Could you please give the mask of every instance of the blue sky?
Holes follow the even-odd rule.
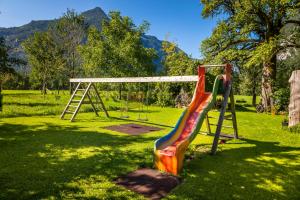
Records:
[[[199,0],[25,0],[0,0],[0,27],[8,27],[19,26],[27,23],[32,20],[51,19],[60,17],[68,8],[81,12],[93,8],[97,6],[102,8],[107,13],[111,10],[117,10],[121,11],[122,15],[126,15],[131,17],[137,25],[146,19],[151,25],[148,34],[153,35],[161,39],[165,39],[168,34],[168,40],[176,42],[179,46],[183,50],[194,57],[199,58],[201,54],[199,48],[201,41],[210,35],[214,26],[216,25],[216,19],[203,19],[201,16],[202,7]]]

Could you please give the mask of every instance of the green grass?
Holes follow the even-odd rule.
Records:
[[[149,119],[148,123],[163,128],[163,130],[139,136],[131,136],[107,130],[102,127],[118,124],[127,123],[129,121],[119,119],[120,113],[111,109],[110,113],[113,118],[107,119],[102,112],[100,117],[96,117],[87,106],[83,108],[86,113],[80,113],[74,123],[58,118],[68,100],[67,91],[59,100],[55,100],[55,95],[47,95],[45,99],[36,91],[4,91],[4,109],[0,116],[0,199],[144,199],[142,196],[115,185],[113,181],[116,177],[134,170],[140,167],[152,167],[152,150],[154,141],[171,130],[181,113],[183,109],[165,108],[150,106],[148,115]],[[239,133],[244,139],[232,140],[219,146],[217,155],[211,156],[209,152],[213,138],[209,136],[198,135],[189,149],[188,156],[195,158],[184,163],[184,169],[181,175],[184,179],[183,183],[171,192],[166,199],[292,199],[300,199],[300,134],[281,129],[281,121],[284,116],[275,116],[264,114],[257,114],[250,105],[251,97],[236,96],[237,99],[245,99],[246,102],[237,105],[238,110],[237,114]],[[129,120],[136,120],[138,114],[135,109],[131,111]],[[118,102],[108,101],[112,108],[118,107]],[[212,111],[210,115],[218,116],[217,111]]]

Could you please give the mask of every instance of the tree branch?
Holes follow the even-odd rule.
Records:
[[[287,20],[285,21],[285,25],[288,24],[295,24],[299,26],[300,26],[300,21],[298,20]]]

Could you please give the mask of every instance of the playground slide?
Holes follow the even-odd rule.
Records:
[[[214,84],[212,93],[205,92],[205,68],[199,68],[198,71],[199,80],[198,80],[192,101],[188,107],[182,114],[177,123],[175,127],[170,133],[163,137],[155,141],[154,149],[155,163],[156,168],[162,171],[176,175],[179,173],[182,167],[184,158],[184,154],[187,149],[189,145],[194,139],[201,128],[202,125],[207,113],[211,108],[215,102],[218,91],[219,85],[223,76],[221,75],[216,78]]]

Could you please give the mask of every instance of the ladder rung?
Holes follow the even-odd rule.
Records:
[[[231,113],[230,115],[225,115],[224,118],[226,119],[232,117]]]
[[[67,110],[67,111],[64,112],[69,113],[74,114],[75,112]]]
[[[73,100],[70,102],[76,103],[82,101],[80,100]]]
[[[79,106],[69,105],[69,107],[72,107],[77,108]]]
[[[222,125],[222,127],[227,128],[233,128],[233,126]]]
[[[222,127],[227,128],[234,128],[231,126],[222,125]],[[209,123],[211,124],[209,125],[218,126],[217,124],[213,124]]]
[[[74,96],[78,96],[82,97],[84,95],[79,94],[75,94]]]
[[[217,117],[208,116],[208,118],[218,119],[217,118]]]
[[[77,89],[77,91],[85,91],[87,89]]]
[[[200,131],[198,132],[204,134],[209,135],[210,133],[206,131]]]

